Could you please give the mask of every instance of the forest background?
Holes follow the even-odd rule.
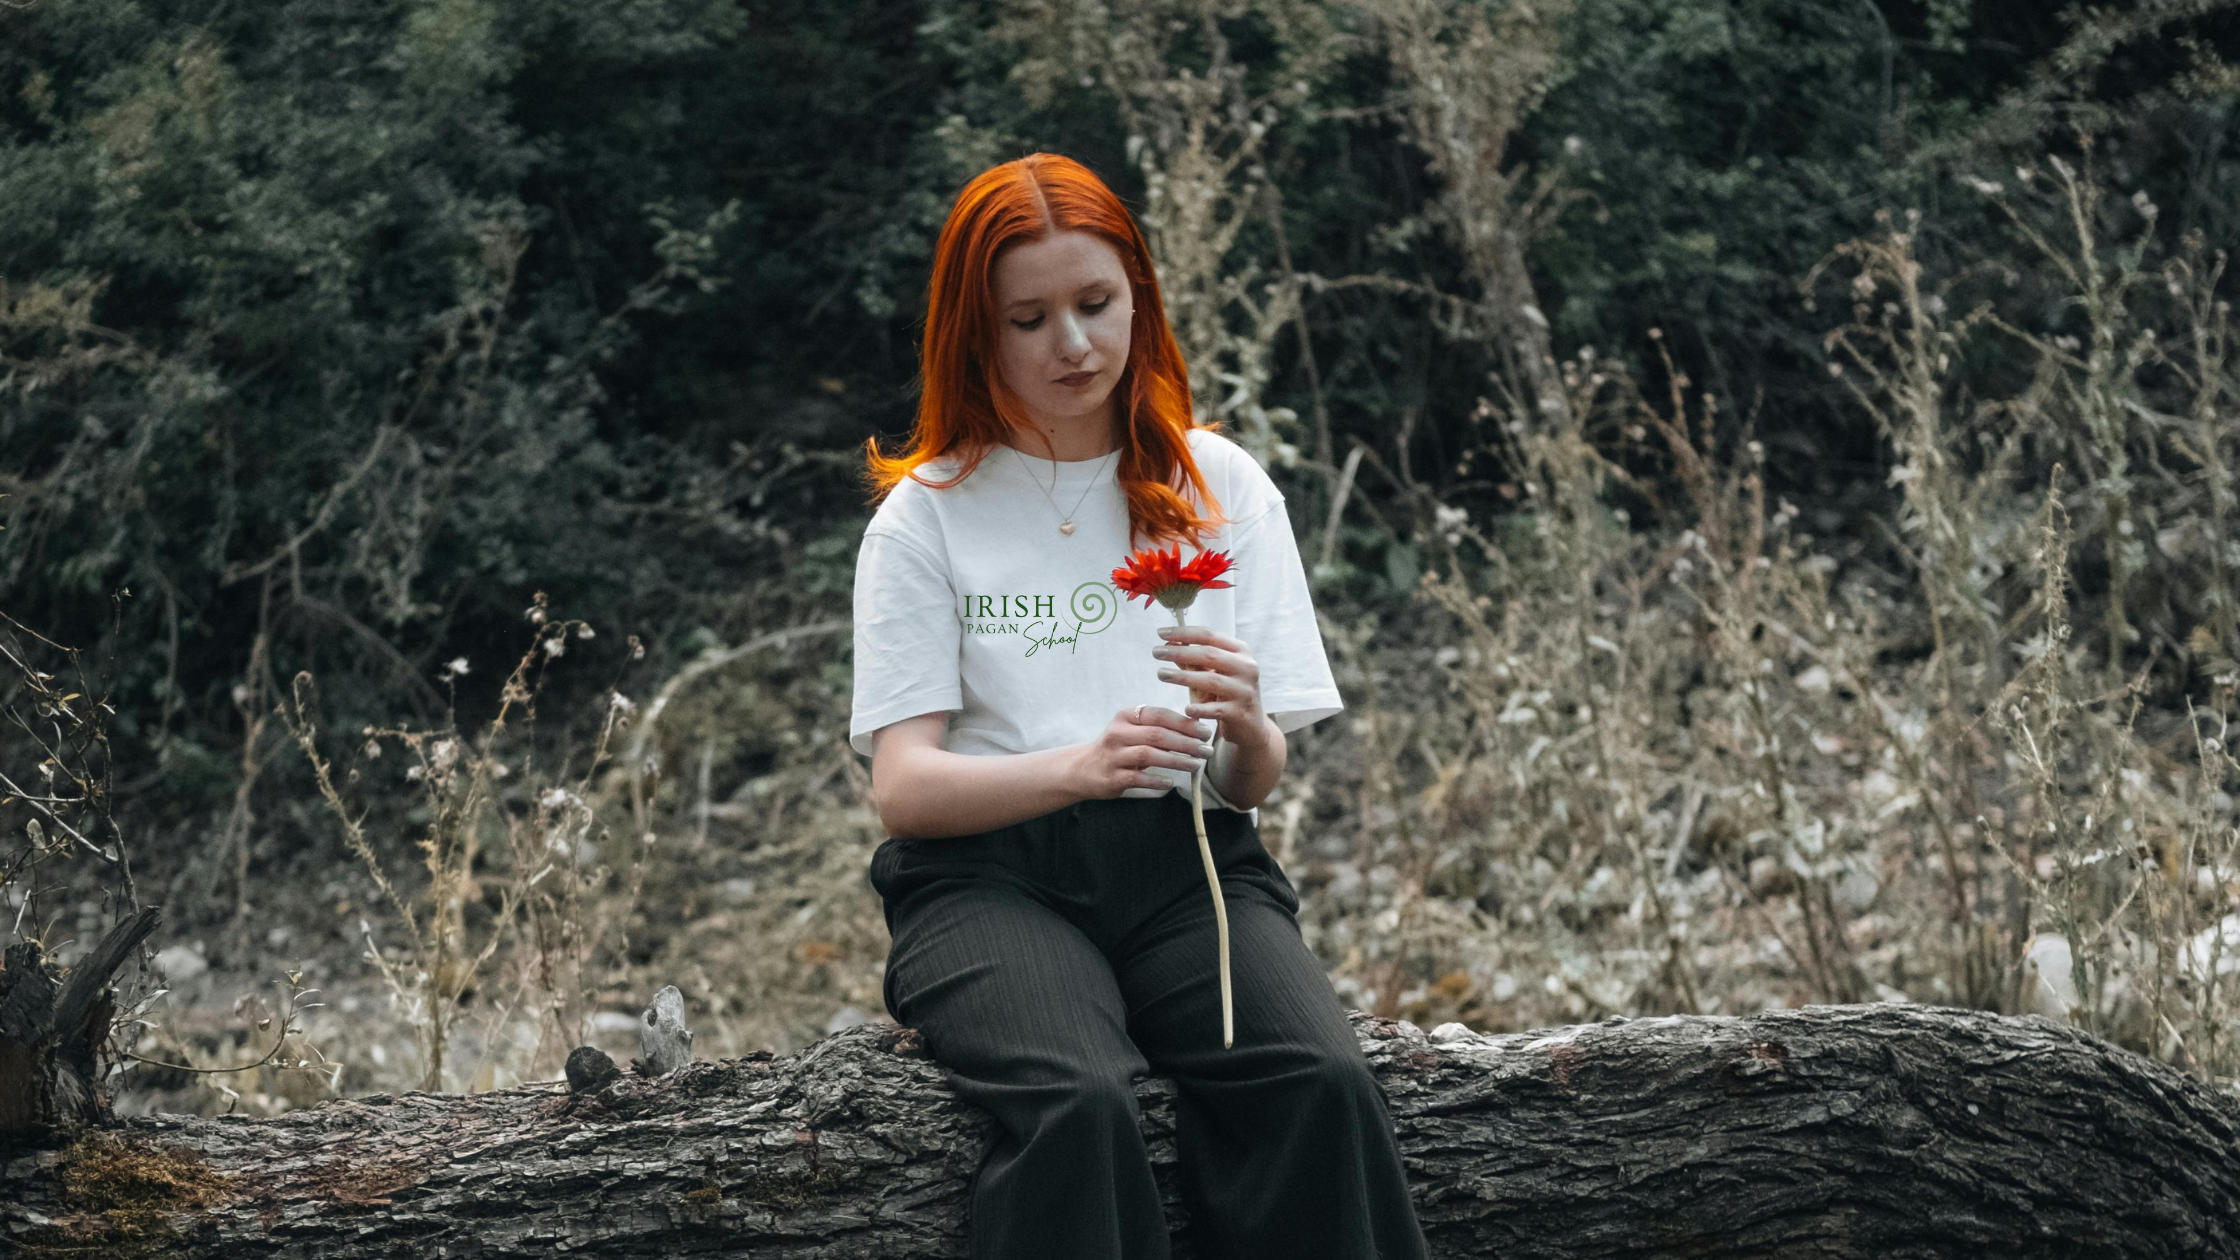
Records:
[[[1824,1002],[1907,1000],[2051,1014],[2240,1090],[2240,839],[2233,800],[2240,393],[2225,255],[2240,225],[2233,0],[2084,5],[2062,0],[919,0],[8,1],[0,13],[0,856],[6,920],[68,961],[133,906],[165,907],[114,1043],[124,1109],[273,1110],[380,1088],[488,1089],[551,1076],[574,1044],[626,1051],[653,988],[680,985],[702,1058],[789,1048],[877,1015],[886,935],[864,873],[880,834],[849,724],[848,598],[866,507],[861,446],[906,432],[929,247],[957,186],[985,165],[1042,148],[1078,156],[1118,187],[1146,224],[1201,410],[1261,459],[1287,495],[1347,712],[1300,733],[1261,829],[1305,896],[1302,925],[1349,1006],[1484,1029]]]

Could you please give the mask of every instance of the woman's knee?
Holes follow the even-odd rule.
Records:
[[[1132,1083],[1124,1073],[1081,1066],[1059,1069],[1040,1063],[1032,1072],[1022,1072],[1001,1082],[980,1082],[992,1087],[959,1091],[990,1110],[1021,1146],[1030,1150],[1105,1150],[1140,1145],[1138,1112]]]
[[[1365,1057],[1357,1048],[1314,1045],[1305,1051],[1297,1076],[1302,1091],[1311,1096],[1300,1101],[1314,1107],[1317,1112],[1333,1119],[1341,1115],[1383,1115],[1385,1102],[1379,1083]]]
[[[1061,1065],[1045,1059],[1032,1063],[1010,1062],[998,1067],[979,1062],[962,1071],[950,1064],[949,1081],[961,1098],[990,1112],[1011,1141],[1026,1149],[1106,1149],[1140,1143],[1138,1110],[1131,1078],[1125,1070],[1083,1064]]]
[[[1103,1066],[1074,1065],[1048,1074],[1036,1089],[1047,1124],[1079,1132],[1103,1132],[1125,1128],[1133,1132],[1139,1120],[1133,1082],[1126,1073]]]

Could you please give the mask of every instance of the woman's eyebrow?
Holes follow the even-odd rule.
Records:
[[[1085,284],[1076,290],[1076,296],[1094,289],[1111,287],[1111,281],[1097,280]],[[1023,306],[1040,304],[1044,299],[1036,297],[1018,299],[1008,304],[1004,309],[1008,310]]]

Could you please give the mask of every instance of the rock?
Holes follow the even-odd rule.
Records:
[[[208,972],[210,965],[199,951],[184,944],[174,944],[158,952],[155,958],[156,966],[173,985],[191,980]]]
[[[586,1045],[577,1047],[567,1058],[564,1069],[571,1093],[587,1093],[598,1089],[622,1075],[610,1056],[594,1047]]]
[[[691,1045],[693,1035],[685,1026],[681,992],[672,984],[659,990],[643,1014],[640,1035],[643,1069],[647,1075],[661,1076],[692,1062]]]
[[[2071,975],[2072,949],[2065,937],[2056,933],[2040,933],[2031,940],[2024,957],[2025,987],[2024,1000],[2032,1010],[2065,1023],[2073,1023],[2079,996]]]
[[[641,1016],[632,1013],[612,1011],[600,1011],[592,1014],[589,1021],[591,1030],[596,1034],[616,1035],[636,1032],[642,1024]]]
[[[1873,905],[1880,891],[1880,883],[1874,872],[1865,862],[1851,863],[1832,887],[1832,899],[1839,910],[1854,916],[1864,913]]]
[[[2220,977],[2240,970],[2240,914],[2228,914],[2217,923],[2195,935],[2184,950],[2186,970],[2198,981],[2209,982],[2212,972]]]

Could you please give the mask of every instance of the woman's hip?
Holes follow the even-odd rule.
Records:
[[[1113,940],[1193,886],[1203,890],[1205,881],[1188,799],[1172,792],[1155,798],[1088,800],[1002,828],[967,836],[885,841],[872,856],[871,882],[883,900],[890,933],[898,929],[898,919],[939,896],[945,887],[991,882],[1011,887],[1038,900],[1100,940]],[[1208,843],[1223,879],[1243,879],[1264,885],[1295,910],[1296,896],[1276,863],[1262,846],[1251,814],[1216,808],[1203,813]]]

